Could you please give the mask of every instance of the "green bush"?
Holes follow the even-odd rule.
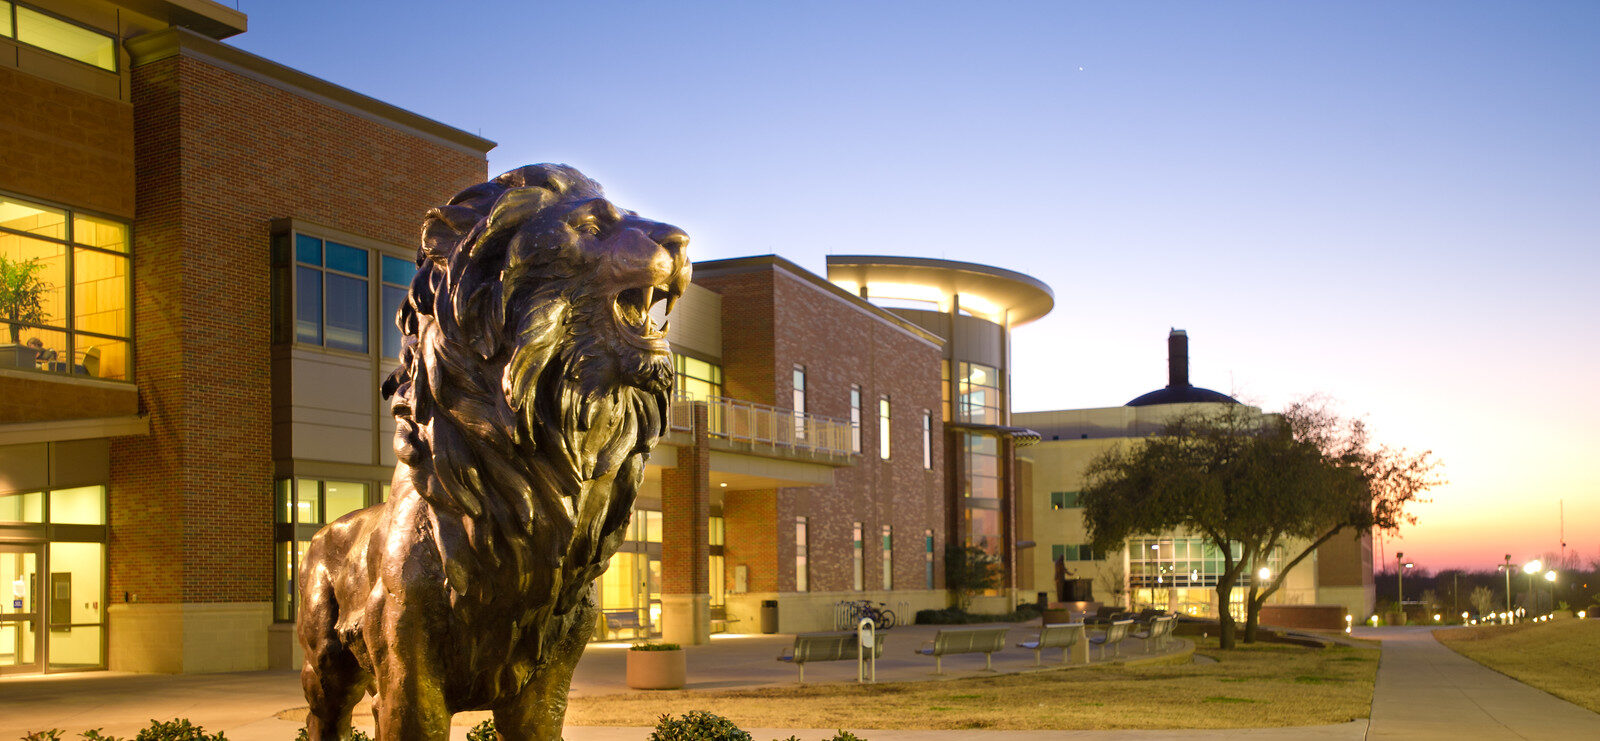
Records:
[[[630,650],[637,651],[672,651],[681,650],[681,645],[674,643],[640,643],[631,645]]]
[[[151,725],[136,735],[133,741],[226,741],[223,733],[207,734],[202,727],[193,725],[186,717],[163,722],[152,719]]]
[[[492,719],[486,719],[469,730],[466,736],[467,741],[497,741],[498,735]]]
[[[926,609],[917,611],[915,621],[918,625],[954,625],[996,622],[1019,622],[1038,619],[1040,614],[1035,605],[1027,604],[1010,613],[994,614],[969,613],[958,608]]]
[[[374,741],[369,736],[359,729],[353,728],[352,727],[350,741]],[[308,735],[306,729],[300,728],[297,734],[296,741],[308,741]]]
[[[648,737],[648,741],[753,741],[750,734],[740,729],[726,718],[703,711],[691,711],[675,719],[669,714],[662,714],[653,733]]]

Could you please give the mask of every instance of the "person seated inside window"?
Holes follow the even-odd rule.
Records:
[[[58,355],[56,350],[44,347],[42,342],[39,338],[35,337],[29,339],[25,344],[35,352],[35,360],[36,367],[48,370],[51,366],[49,365],[57,359]]]

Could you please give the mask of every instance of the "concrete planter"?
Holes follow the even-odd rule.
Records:
[[[629,688],[654,690],[682,688],[686,682],[686,659],[684,650],[680,648],[671,650],[628,650],[626,658],[626,683]]]

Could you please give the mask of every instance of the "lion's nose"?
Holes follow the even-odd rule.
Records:
[[[651,238],[675,257],[679,259],[686,255],[686,250],[690,240],[689,236],[682,230],[674,226],[666,224],[660,224],[650,232]]]

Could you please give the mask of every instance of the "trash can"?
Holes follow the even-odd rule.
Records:
[[[778,604],[777,600],[762,600],[760,611],[760,629],[762,634],[774,634],[778,632]]]

